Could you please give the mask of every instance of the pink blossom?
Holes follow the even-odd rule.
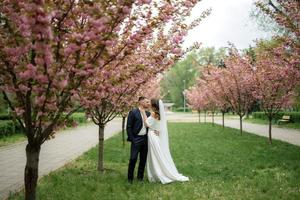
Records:
[[[131,10],[128,6],[124,6],[122,10],[122,11],[124,14],[128,14],[132,11]]]
[[[181,49],[179,48],[174,48],[172,51],[172,53],[177,55],[182,53]]]
[[[47,81],[49,81],[47,76],[42,74],[38,74],[40,75],[37,75],[36,80],[41,84],[45,84],[49,82]]]
[[[20,116],[26,111],[23,109],[18,107],[14,109],[16,110],[15,111],[18,116]]]
[[[68,84],[68,81],[66,79],[59,82],[59,87],[60,89],[64,89]]]
[[[19,86],[19,90],[23,93],[27,93],[30,89],[26,86],[22,84],[20,85]]]
[[[35,102],[37,106],[41,107],[44,103],[46,99],[47,98],[43,95],[41,96],[39,96],[35,98]]]

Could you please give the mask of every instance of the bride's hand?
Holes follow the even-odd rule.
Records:
[[[141,108],[140,107],[140,112],[145,113],[145,109]]]

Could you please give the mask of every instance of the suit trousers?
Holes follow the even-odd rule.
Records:
[[[129,164],[128,171],[128,180],[131,181],[133,180],[134,176],[134,172],[135,166],[139,155],[140,159],[138,168],[138,172],[137,176],[138,180],[143,180],[147,157],[148,149],[147,135],[143,135],[145,136],[137,136],[133,142],[131,144],[131,148]]]

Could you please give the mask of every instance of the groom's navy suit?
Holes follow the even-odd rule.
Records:
[[[143,180],[145,167],[146,163],[148,149],[147,138],[147,134],[142,136],[138,135],[141,130],[143,127],[143,120],[139,109],[135,108],[129,112],[127,120],[127,127],[126,125],[127,137],[128,135],[127,141],[131,141],[131,150],[129,163],[128,170],[128,181],[132,183],[134,176],[134,170],[137,160],[139,153],[140,155],[140,161],[138,169],[138,173],[137,177],[139,180]],[[150,116],[150,112],[146,112],[147,117]],[[148,133],[148,128],[146,128],[146,133]]]

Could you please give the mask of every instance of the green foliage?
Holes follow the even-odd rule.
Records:
[[[13,134],[15,135],[3,136],[5,137],[0,137],[0,147],[12,144],[18,142],[25,141],[26,139],[26,138],[25,134]]]
[[[181,60],[172,67],[171,70],[166,73],[161,83],[161,88],[163,96],[166,95],[165,98],[166,99],[174,103],[175,103],[174,107],[183,107],[184,101],[183,91],[194,85],[196,78],[200,76],[202,66],[213,65],[217,66],[222,65],[224,59],[226,55],[226,52],[224,48],[221,48],[217,50],[214,48],[203,48],[197,51],[193,51],[186,56],[183,60]]]
[[[161,83],[162,91],[162,93],[167,95],[165,98],[175,103],[174,107],[183,106],[184,97],[183,96],[183,91],[191,86],[195,83],[195,79],[198,75],[198,71],[196,67],[197,63],[195,59],[196,54],[194,53],[190,53],[184,60],[180,61],[173,67],[172,67],[170,71],[166,73]]]
[[[18,123],[14,124],[12,120],[0,120],[0,138],[3,137],[13,135],[13,134],[22,132],[21,129],[20,125]]]
[[[3,98],[3,94],[1,92],[0,95],[0,113],[8,112],[7,111],[8,108],[6,103]]]
[[[113,200],[142,199],[146,200],[159,199],[170,199],[174,200],[191,199],[266,199],[270,200],[291,199],[300,199],[300,148],[296,146],[275,140],[272,146],[268,144],[267,139],[251,134],[240,136],[238,130],[227,128],[223,129],[217,125],[192,123],[170,123],[169,128],[171,153],[177,168],[183,174],[190,177],[190,181],[185,183],[178,182],[165,185],[158,183],[149,183],[146,179],[143,183],[135,182],[131,186],[127,182],[127,171],[130,148],[129,143],[123,149],[120,134],[113,138],[105,141],[105,166],[107,170],[102,174],[97,173],[97,163],[98,147],[93,148],[75,161],[41,179],[38,189],[38,198],[62,200],[75,199],[100,199]],[[8,198],[12,200],[23,199],[23,192]]]
[[[76,113],[75,113],[68,118],[66,123],[67,127],[71,127],[75,125],[75,124],[79,124],[86,123],[87,121],[87,119],[85,113],[78,112]]]
[[[208,47],[206,48],[202,48],[198,51],[196,52],[197,56],[197,61],[199,66],[205,66],[210,65],[219,66],[224,60],[226,56],[226,52],[225,48],[222,48],[216,49],[213,47]]]
[[[287,30],[284,29],[284,27],[279,26],[274,19],[273,19],[268,15],[260,9],[256,7],[252,7],[254,8],[250,11],[250,17],[255,24],[256,22],[256,24],[259,29],[272,35],[281,35],[287,33]],[[265,0],[265,2],[269,1],[270,0]]]
[[[11,136],[12,135],[15,133],[22,133],[22,130],[18,122],[15,123],[15,126],[12,120],[10,120],[11,118],[12,117],[6,114],[1,114],[0,117],[0,138],[3,137]],[[74,113],[72,116],[71,115],[67,121],[67,127],[71,127],[75,125],[76,124],[81,124],[87,122],[87,120],[85,114],[86,113]]]
[[[295,93],[296,94],[295,97],[294,102],[294,106],[295,110],[300,111],[300,85],[296,88]]]
[[[173,108],[172,111],[175,112],[184,112],[184,107],[176,107],[178,108]],[[188,107],[186,107],[185,110],[187,112],[193,112],[191,111],[193,110]]]
[[[0,113],[0,120],[11,120],[12,118],[12,116],[8,114],[2,113]]]
[[[286,115],[291,117],[291,121],[296,123],[300,123],[300,112],[280,112],[276,114],[275,113],[274,120],[276,121],[282,118],[282,116]],[[253,118],[261,119],[266,120],[268,119],[264,112],[253,112],[252,114]]]

